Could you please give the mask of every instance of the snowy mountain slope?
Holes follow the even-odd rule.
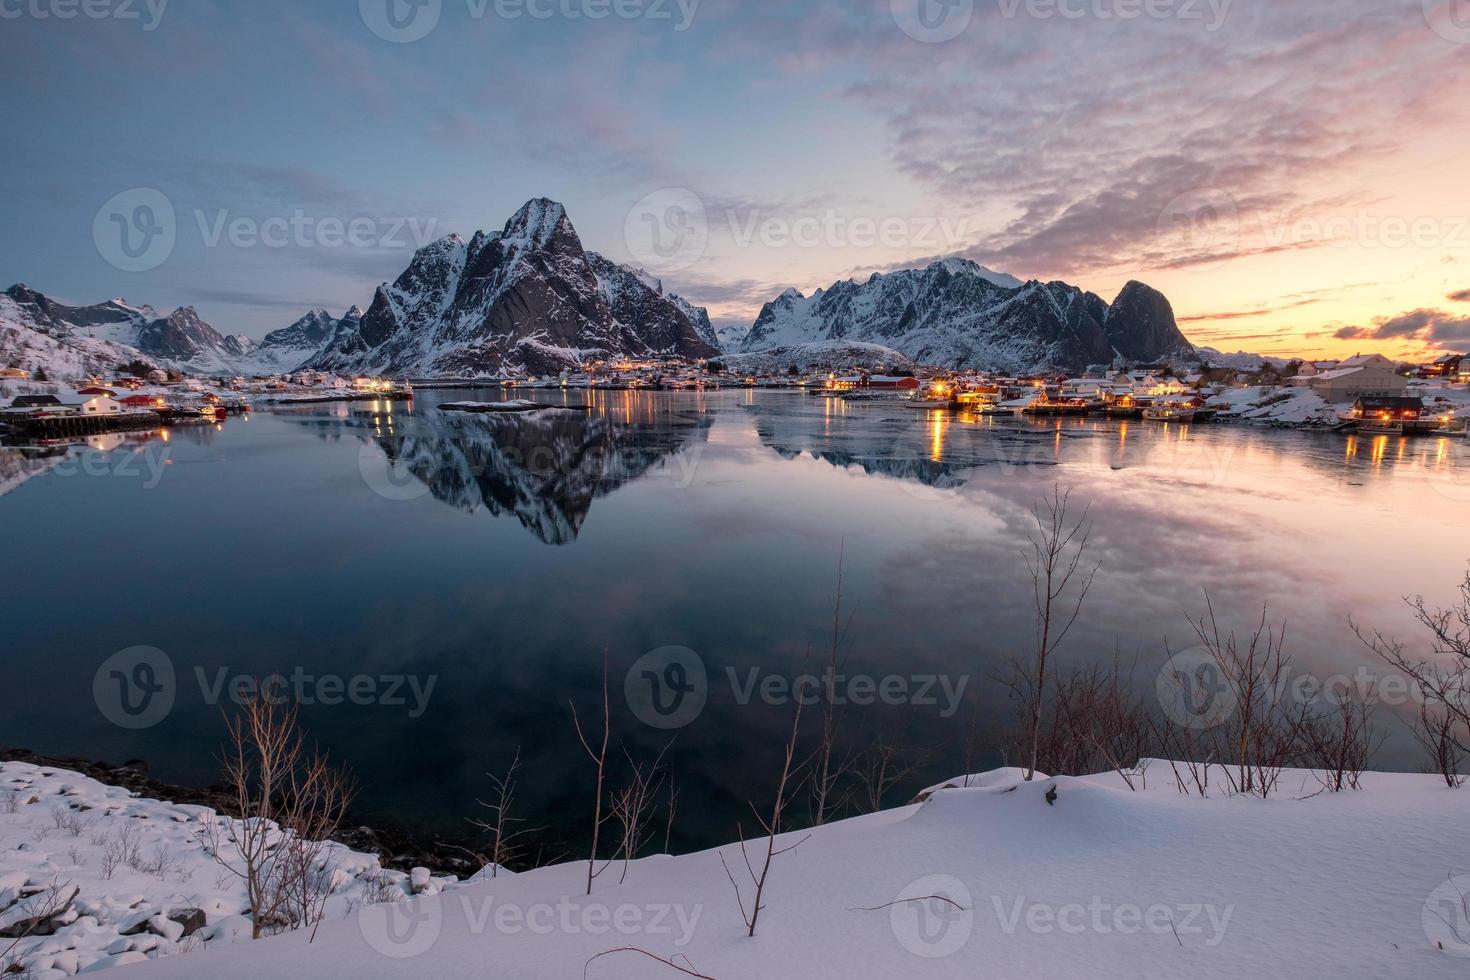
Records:
[[[924,364],[1023,373],[1050,368],[1076,370],[1121,359],[1147,361],[1192,350],[1178,329],[1166,298],[1148,287],[1131,281],[1111,306],[1095,295],[1061,282],[1022,282],[962,259],[947,259],[927,267],[871,276],[866,282],[842,281],[806,296],[792,288],[764,306],[739,348],[745,353],[833,338],[883,343]]]
[[[358,912],[350,921],[326,922],[314,940],[301,932],[136,966],[138,978],[238,980],[264,976],[377,979],[477,976],[627,980],[681,975],[636,949],[717,980],[951,978],[1188,978],[1228,980],[1285,974],[1304,980],[1350,977],[1462,977],[1469,946],[1433,917],[1453,909],[1454,844],[1470,833],[1470,815],[1457,792],[1427,775],[1367,773],[1361,790],[1326,794],[1307,772],[1285,772],[1280,797],[1268,801],[1214,793],[1208,800],[1179,794],[1166,762],[1153,762],[1136,793],[1114,774],[1023,782],[1014,769],[954,781],[919,804],[840,821],[777,839],[787,851],[774,859],[755,936],[749,938],[725,867],[751,892],[738,845],[675,857],[649,857],[603,873],[585,896],[586,863],[575,861]]]
[[[697,326],[688,304],[664,294],[658,280],[585,250],[562,205],[544,198],[530,200],[496,233],[478,232],[467,242],[454,234],[420,249],[399,279],[380,286],[357,331],[344,332],[306,364],[314,368],[402,375],[466,375],[520,368],[540,373],[573,366],[589,356],[710,356],[717,350],[701,333],[708,319]]]
[[[249,337],[224,335],[202,319],[193,307],[180,307],[162,317],[150,306],[132,307],[119,298],[85,307],[66,306],[20,283],[7,289],[0,303],[0,315],[9,325],[48,337],[58,348],[70,350],[57,355],[74,362],[88,362],[97,357],[108,357],[107,371],[137,358],[190,373],[235,373],[248,363],[256,344]],[[49,346],[42,342],[29,338],[31,345]]]
[[[750,329],[749,325],[739,324],[729,324],[715,329],[715,343],[725,352],[737,352],[741,350]]]
[[[333,317],[327,310],[320,308],[312,310],[290,325],[267,334],[251,352],[249,358],[254,374],[290,373],[312,358],[326,346],[358,331],[363,313],[360,307],[353,306],[340,318]]]
[[[34,318],[34,307],[20,306],[8,293],[0,296],[0,366],[14,366],[27,371],[34,377],[40,372],[55,380],[79,380],[94,374],[109,374],[119,367],[139,360],[153,367],[160,365],[158,360],[127,344],[104,339],[96,339],[68,324],[47,318],[38,323]]]

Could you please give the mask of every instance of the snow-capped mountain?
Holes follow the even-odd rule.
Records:
[[[159,363],[133,347],[70,333],[68,328],[55,326],[36,326],[29,318],[29,311],[21,309],[7,294],[0,294],[0,367],[15,367],[26,371],[33,377],[44,377],[56,380],[85,378],[91,375],[111,373],[119,367],[141,361],[150,368],[160,367]]]
[[[80,308],[59,303],[21,283],[6,289],[0,316],[16,327],[45,336],[56,356],[73,361],[91,356],[99,359],[98,369],[107,370],[136,359],[194,373],[234,373],[248,363],[256,345],[249,337],[225,335],[201,319],[194,307],[180,307],[163,317],[148,305],[133,307],[120,298]]]
[[[327,310],[321,308],[313,309],[290,325],[267,334],[252,352],[251,360],[257,373],[267,374],[293,371],[344,335],[352,335],[357,332],[363,313],[360,307],[354,305],[340,318],[333,317]]]
[[[327,370],[398,375],[462,375],[519,368],[539,373],[560,370],[595,356],[710,356],[717,352],[709,337],[707,314],[664,292],[658,280],[585,250],[562,205],[539,197],[525,204],[498,233],[477,232],[468,242],[454,234],[420,249],[406,270],[392,284],[382,284],[356,330],[342,332],[305,366]]]
[[[748,352],[840,339],[878,343],[897,350],[923,364],[1021,373],[1049,368],[1076,370],[1117,360],[1151,361],[1192,352],[1192,347],[1179,330],[1166,297],[1144,284],[1129,281],[1112,305],[1095,295],[1063,282],[1024,282],[963,259],[947,259],[922,268],[874,275],[864,282],[842,281],[807,296],[791,288],[765,305],[738,349]]]
[[[715,329],[715,338],[717,345],[724,351],[736,352],[741,350],[744,342],[750,331],[750,326],[746,324],[728,324]]]

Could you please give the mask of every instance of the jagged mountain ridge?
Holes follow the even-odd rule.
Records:
[[[922,268],[874,275],[864,282],[840,281],[807,297],[793,288],[766,304],[739,347],[745,353],[828,340],[864,341],[890,347],[925,365],[1022,373],[1052,368],[1076,370],[1117,360],[1148,361],[1192,354],[1193,348],[1179,330],[1166,297],[1140,282],[1128,282],[1113,304],[1065,282],[1022,282],[963,259],[947,259]]]
[[[1195,357],[1162,293],[1131,280],[1111,303],[1066,282],[1025,282],[960,258],[834,284],[808,296],[791,289],[765,304],[750,329],[714,328],[706,311],[665,290],[659,279],[585,249],[561,204],[540,197],[525,204],[499,232],[477,232],[468,242],[454,234],[421,248],[398,279],[379,286],[367,311],[355,306],[339,319],[320,307],[257,342],[217,331],[186,305],[162,317],[151,306],[132,307],[120,299],[83,307],[63,305],[21,284],[7,291],[12,321],[46,334],[62,345],[91,342],[91,354],[68,353],[69,361],[132,356],[191,373],[273,374],[309,368],[338,372],[418,376],[459,376],[519,370],[550,374],[595,357],[710,356],[788,351],[794,363],[821,360],[813,344],[878,345],[919,364],[1023,373],[1053,368],[1072,370],[1118,361],[1144,362]]]
[[[121,297],[88,306],[68,306],[22,284],[16,284],[5,291],[4,316],[17,326],[46,336],[55,352],[74,360],[78,353],[86,360],[89,351],[98,358],[120,363],[136,360],[196,372],[233,370],[255,350],[256,344],[249,337],[225,335],[201,319],[194,307],[183,306],[162,317],[151,306],[131,306]]]
[[[310,368],[395,375],[462,375],[520,369],[542,374],[576,366],[589,357],[630,356],[707,357],[717,353],[706,313],[663,291],[660,281],[585,249],[561,204],[539,197],[525,204],[498,233],[478,232],[467,242],[455,234],[421,248],[397,281],[380,286],[357,331],[342,334],[305,364]]]
[[[358,331],[363,313],[361,308],[354,305],[340,318],[333,317],[327,310],[320,308],[313,309],[289,326],[268,333],[251,354],[254,367],[257,373],[291,372],[318,354],[323,348],[344,336],[350,336]]]

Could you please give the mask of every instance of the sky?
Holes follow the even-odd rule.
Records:
[[[403,271],[414,249],[446,234],[498,229],[530,197],[562,201],[585,246],[651,271],[723,325],[747,325],[771,297],[957,255],[1024,279],[1065,279],[1110,299],[1132,278],[1164,291],[1191,341],[1230,351],[1336,356],[1371,350],[1413,358],[1470,346],[1470,0],[348,0],[238,3],[213,0],[0,0],[0,102],[5,120],[0,277],[79,304],[118,296],[164,309],[190,304],[221,331],[258,337],[319,306],[339,313]]]

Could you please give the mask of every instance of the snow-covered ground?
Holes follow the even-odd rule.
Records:
[[[1352,408],[1352,402],[1328,403],[1308,386],[1257,386],[1228,389],[1209,399],[1208,405],[1224,409],[1230,419],[1251,423],[1307,428],[1336,426],[1341,421],[1339,416]],[[1411,382],[1403,395],[1422,398],[1427,411],[1436,416],[1455,416],[1470,419],[1470,389],[1463,385],[1447,385],[1437,382]]]
[[[249,940],[248,902],[243,881],[216,862],[206,848],[207,829],[219,817],[209,808],[135,798],[130,792],[69,771],[19,762],[0,763],[0,938],[0,965],[0,973],[14,965],[30,970],[20,980],[53,978]],[[325,854],[336,884],[325,913],[338,920],[369,901],[408,895],[413,890],[408,873],[382,869],[377,858],[332,843]],[[28,931],[20,924],[56,907],[55,897],[67,895],[77,893],[56,928],[47,935],[14,935]],[[455,880],[429,878],[423,892],[436,892]]]
[[[216,886],[212,863],[191,840],[202,816],[195,809],[133,800],[76,776],[4,767],[5,782],[24,785],[15,814],[1,809],[5,882],[61,878],[85,882],[83,914],[52,939],[51,968],[69,969],[136,942],[138,957],[112,953],[109,964],[182,948],[149,925],[135,937],[118,938],[119,927],[186,905],[204,908],[209,921],[194,951],[130,968],[139,978],[380,978],[477,976],[619,980],[700,975],[721,980],[948,978],[1464,977],[1470,962],[1460,895],[1470,892],[1470,811],[1464,794],[1425,774],[1365,774],[1362,790],[1326,794],[1308,772],[1287,773],[1275,798],[1182,795],[1166,763],[1153,762],[1137,792],[1113,774],[1022,782],[1011,769],[955,781],[917,804],[790,835],[779,844],[798,846],[774,859],[755,938],[748,938],[724,859],[750,908],[752,891],[738,845],[677,857],[658,856],[607,868],[585,896],[586,865],[579,862],[469,883],[387,903],[352,904],[350,884],[315,938],[300,932],[250,942],[218,943],[239,930],[239,895]],[[158,876],[129,870],[102,879],[94,836],[139,826],[181,869]],[[95,823],[75,838],[51,816],[69,802],[92,807],[69,812]],[[359,882],[372,858],[344,854]],[[671,961],[684,973],[635,950]]]

